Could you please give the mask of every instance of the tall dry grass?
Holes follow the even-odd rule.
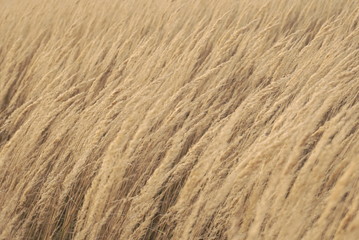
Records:
[[[185,239],[309,239],[359,239],[359,4],[357,0],[240,0],[151,0],[76,0],[0,0],[0,239]]]

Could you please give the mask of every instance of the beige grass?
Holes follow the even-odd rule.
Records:
[[[149,239],[236,239],[308,239],[359,239],[359,2],[355,0],[129,0],[0,0],[0,239],[117,239],[126,240]]]

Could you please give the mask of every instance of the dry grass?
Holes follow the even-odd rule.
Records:
[[[357,0],[200,0],[196,1],[186,0],[76,0],[0,0],[0,239],[177,239],[181,240],[240,239],[359,239],[359,4]]]

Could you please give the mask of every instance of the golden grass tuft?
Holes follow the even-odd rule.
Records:
[[[359,4],[357,0],[240,0],[152,0],[76,0],[0,0],[0,239],[76,239],[81,240],[118,239],[125,240],[148,239],[208,240],[213,239],[308,239],[359,240]]]

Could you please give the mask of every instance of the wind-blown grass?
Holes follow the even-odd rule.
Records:
[[[63,1],[47,0],[0,0],[0,239],[211,239],[359,239],[359,5],[357,0],[272,0],[201,0],[197,1],[183,0],[94,0]]]

